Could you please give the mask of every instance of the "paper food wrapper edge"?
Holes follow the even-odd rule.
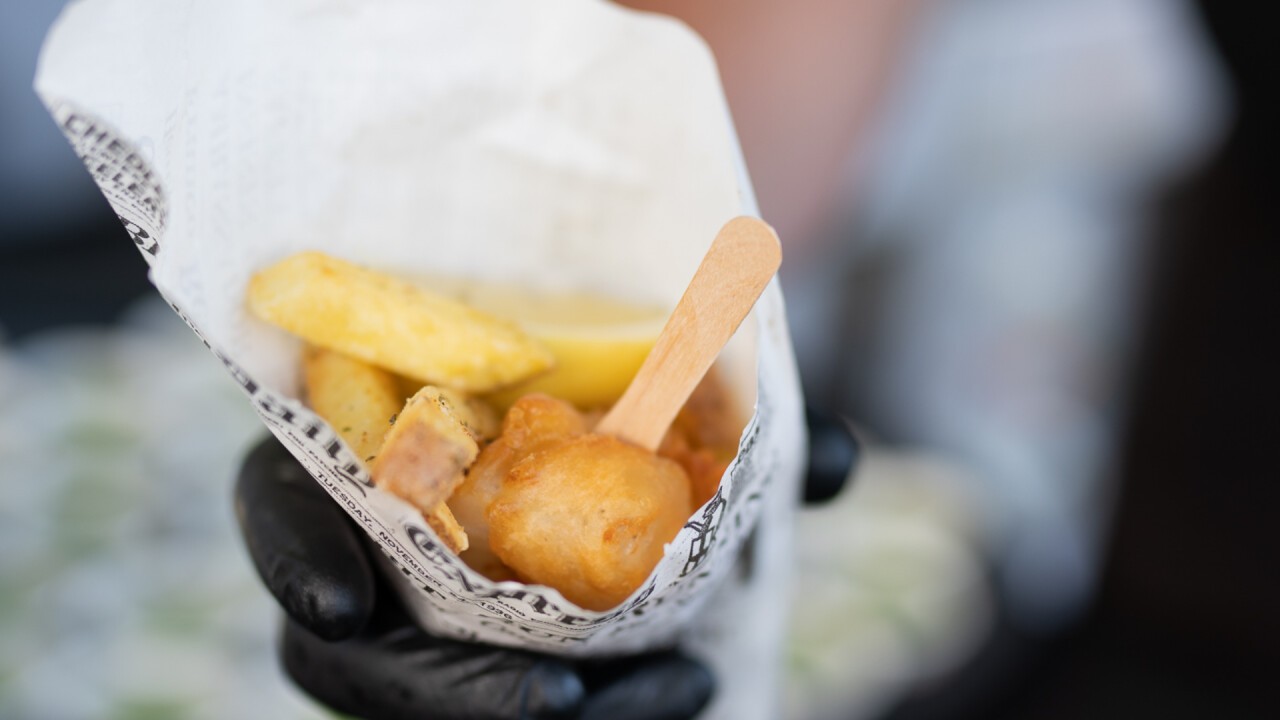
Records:
[[[623,654],[674,643],[727,578],[771,484],[798,482],[804,443],[799,392],[777,280],[767,289],[746,325],[753,329],[756,409],[719,491],[684,527],[649,580],[622,606],[605,614],[580,610],[551,589],[487,581],[446,550],[413,508],[372,486],[361,463],[332,430],[297,399],[297,343],[247,316],[242,300],[249,273],[290,252],[316,248],[370,264],[566,289],[619,291],[625,296],[673,304],[720,224],[737,215],[757,212],[712,61],[704,46],[683,26],[592,0],[561,0],[532,8],[518,0],[486,0],[456,12],[408,1],[321,4],[290,0],[268,9],[246,2],[199,1],[158,11],[142,0],[84,0],[67,8],[46,40],[36,81],[38,92],[138,246],[162,295],[228,370],[270,429],[379,545],[410,611],[432,631],[443,635],[572,656]],[[109,30],[128,26],[148,42],[120,45]],[[227,29],[216,43],[195,32],[192,25]],[[322,51],[336,43],[348,50],[342,60]]]

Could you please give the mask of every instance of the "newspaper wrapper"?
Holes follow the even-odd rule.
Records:
[[[778,287],[770,286],[721,359],[735,392],[755,411],[717,494],[689,519],[647,582],[615,611],[583,611],[550,588],[486,580],[443,547],[415,509],[372,486],[368,473],[335,431],[299,402],[299,341],[247,315],[243,298],[250,273],[299,250],[316,249],[404,275],[445,275],[557,290],[584,291],[672,307],[722,223],[756,209],[712,59],[698,38],[674,21],[621,9],[599,0],[473,0],[463,3],[410,0],[189,0],[83,0],[65,10],[46,39],[35,84],[40,95],[147,260],[154,284],[240,385],[268,427],[380,546],[413,615],[435,634],[577,657],[629,653],[684,641],[700,648],[737,643],[738,652],[776,651],[780,609],[756,589],[782,580],[784,531],[762,541],[760,517],[783,529],[805,449],[800,398]],[[764,613],[731,633],[743,606]]]

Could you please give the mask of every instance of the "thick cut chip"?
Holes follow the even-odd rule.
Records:
[[[441,503],[432,511],[422,513],[427,522],[446,546],[455,553],[461,555],[469,547],[469,539],[465,531],[455,517],[447,504]]]
[[[490,441],[500,433],[502,418],[490,403],[478,397],[472,397],[458,391],[438,387],[439,392],[451,404],[455,414],[477,440]],[[396,381],[404,398],[412,397],[425,386],[422,382],[399,376]]]
[[[553,366],[553,355],[515,326],[406,282],[315,251],[296,254],[254,275],[249,282],[248,305],[253,314],[309,341],[421,381],[471,392],[486,392],[527,379]]]
[[[304,353],[303,368],[309,405],[335,429],[364,462],[371,462],[382,445],[393,418],[403,405],[403,398],[394,377],[386,371],[342,354],[322,348],[308,347]]]
[[[309,347],[304,354],[303,366],[306,389],[311,407],[335,429],[343,439],[367,463],[372,462],[380,451],[396,414],[403,406],[400,385],[389,372],[328,349]],[[440,503],[431,508],[419,507],[428,523],[442,540],[455,552],[460,553],[468,546],[467,535],[446,504]]]
[[[459,416],[457,408],[441,390],[428,385],[410,398],[396,419],[373,463],[371,470],[375,484],[407,500],[428,515],[437,511],[464,480],[466,470],[475,460],[479,450],[475,436]]]

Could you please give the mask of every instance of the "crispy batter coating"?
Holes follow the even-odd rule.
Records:
[[[523,580],[555,587],[568,599],[588,609],[603,610],[616,606],[642,584],[664,553],[664,545],[673,539],[693,511],[689,478],[677,463],[611,437],[587,434],[545,445],[517,461],[506,475],[488,509],[490,545],[495,554]]]
[[[518,399],[503,419],[501,436],[483,449],[470,469],[464,482],[449,499],[449,504],[470,538],[470,547],[461,556],[472,568],[494,580],[514,579],[515,575],[490,549],[487,510],[512,466],[531,452],[547,445],[584,434],[587,429],[582,416],[567,402],[541,394],[531,394]]]

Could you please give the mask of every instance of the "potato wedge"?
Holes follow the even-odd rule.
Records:
[[[394,418],[403,406],[404,397],[393,375],[384,370],[331,350],[310,346],[303,353],[303,372],[310,406],[336,430],[353,450],[367,463],[371,462],[381,446]]]
[[[475,397],[471,397],[461,392],[440,387],[436,387],[444,398],[448,400],[458,418],[478,441],[486,441],[494,439],[500,433],[502,419],[495,408],[488,401]],[[424,387],[423,383],[401,376],[397,378],[401,394],[406,398],[412,397]]]
[[[396,419],[373,463],[371,470],[375,484],[398,495],[428,514],[444,503],[465,478],[465,472],[475,460],[479,450],[474,432],[460,419],[458,408],[439,388],[427,386],[410,398]]]
[[[372,463],[382,447],[396,415],[403,407],[402,394],[398,381],[391,373],[340,353],[322,348],[308,347],[303,358],[304,377],[310,406],[335,429],[343,439],[367,463]],[[458,554],[468,548],[467,535],[446,504],[441,502],[430,508],[419,507],[428,523],[447,546]]]
[[[462,526],[455,518],[448,505],[441,502],[433,511],[423,513],[425,519],[441,540],[448,547],[456,554],[461,554],[469,548],[469,538]]]
[[[295,254],[253,275],[248,286],[248,307],[255,315],[309,341],[421,381],[475,393],[486,392],[530,378],[550,368],[555,361],[550,352],[513,325],[406,282],[315,251]]]

